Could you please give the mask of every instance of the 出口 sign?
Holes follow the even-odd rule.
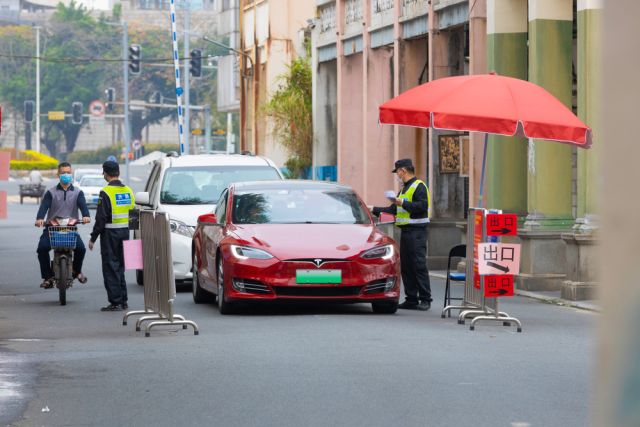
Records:
[[[480,243],[478,246],[478,257],[479,273],[484,276],[489,275],[515,275],[519,274],[520,262],[520,244],[488,243]]]

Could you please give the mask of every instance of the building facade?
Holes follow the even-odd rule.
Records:
[[[395,159],[409,157],[416,163],[418,176],[429,183],[433,204],[429,238],[429,263],[432,268],[443,268],[449,249],[465,239],[465,218],[468,207],[478,205],[484,135],[378,125],[378,106],[390,98],[427,81],[450,76],[485,73],[490,71],[531,81],[544,87],[571,108],[595,131],[595,148],[585,151],[552,142],[493,136],[489,139],[485,197],[487,207],[517,213],[521,219],[520,239],[523,246],[522,273],[518,279],[518,288],[528,290],[561,290],[566,298],[581,299],[592,297],[595,281],[593,250],[595,242],[597,181],[596,177],[598,116],[597,88],[601,0],[316,0],[316,16],[313,39],[315,165],[337,164],[338,180],[354,187],[369,204],[386,204],[382,191],[399,187],[389,169]]]

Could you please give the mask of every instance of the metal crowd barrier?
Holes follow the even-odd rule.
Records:
[[[141,330],[143,322],[151,321],[145,328],[145,336],[149,338],[151,328],[161,325],[182,325],[183,329],[192,326],[194,330],[194,335],[199,335],[199,330],[197,324],[172,311],[176,295],[175,282],[171,252],[169,217],[167,213],[158,213],[154,211],[140,211],[140,227],[143,256],[144,310],[129,311],[124,316],[122,325],[127,325],[128,317],[135,315],[143,315],[136,321],[136,332]]]
[[[481,320],[500,321],[506,326],[511,326],[512,322],[516,324],[518,333],[522,331],[522,326],[519,320],[505,312],[499,311],[499,298],[485,298],[485,279],[475,269],[477,264],[474,260],[476,255],[475,253],[478,243],[487,242],[486,223],[486,216],[489,211],[481,208],[470,208],[468,216],[466,260],[466,271],[464,295],[461,305],[449,305],[442,310],[441,317],[445,318],[448,312],[452,310],[459,310],[458,323],[464,325],[467,318],[472,318],[470,329],[474,331],[476,322]],[[475,287],[474,278],[479,276],[479,287]],[[501,213],[501,211],[491,211],[491,213]]]

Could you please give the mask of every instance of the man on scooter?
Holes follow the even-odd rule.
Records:
[[[67,218],[79,220],[78,209],[82,215],[82,223],[86,224],[90,222],[90,215],[83,192],[72,184],[73,178],[71,165],[66,162],[58,164],[58,171],[59,183],[45,192],[38,212],[35,227],[45,227],[39,242],[37,250],[42,280],[40,287],[48,289],[54,286],[54,274],[51,267],[50,252],[51,248],[47,226],[54,218]],[[81,272],[86,249],[82,239],[78,235],[73,258],[73,276],[81,283],[86,283],[87,279]]]

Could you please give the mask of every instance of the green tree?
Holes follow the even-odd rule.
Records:
[[[262,108],[263,113],[273,121],[273,134],[278,142],[287,150],[290,156],[286,163],[292,177],[301,177],[304,169],[311,165],[313,136],[312,115],[312,73],[308,53],[309,47],[307,44],[307,56],[295,58],[279,78],[281,83],[277,91],[271,95],[270,99]]]

